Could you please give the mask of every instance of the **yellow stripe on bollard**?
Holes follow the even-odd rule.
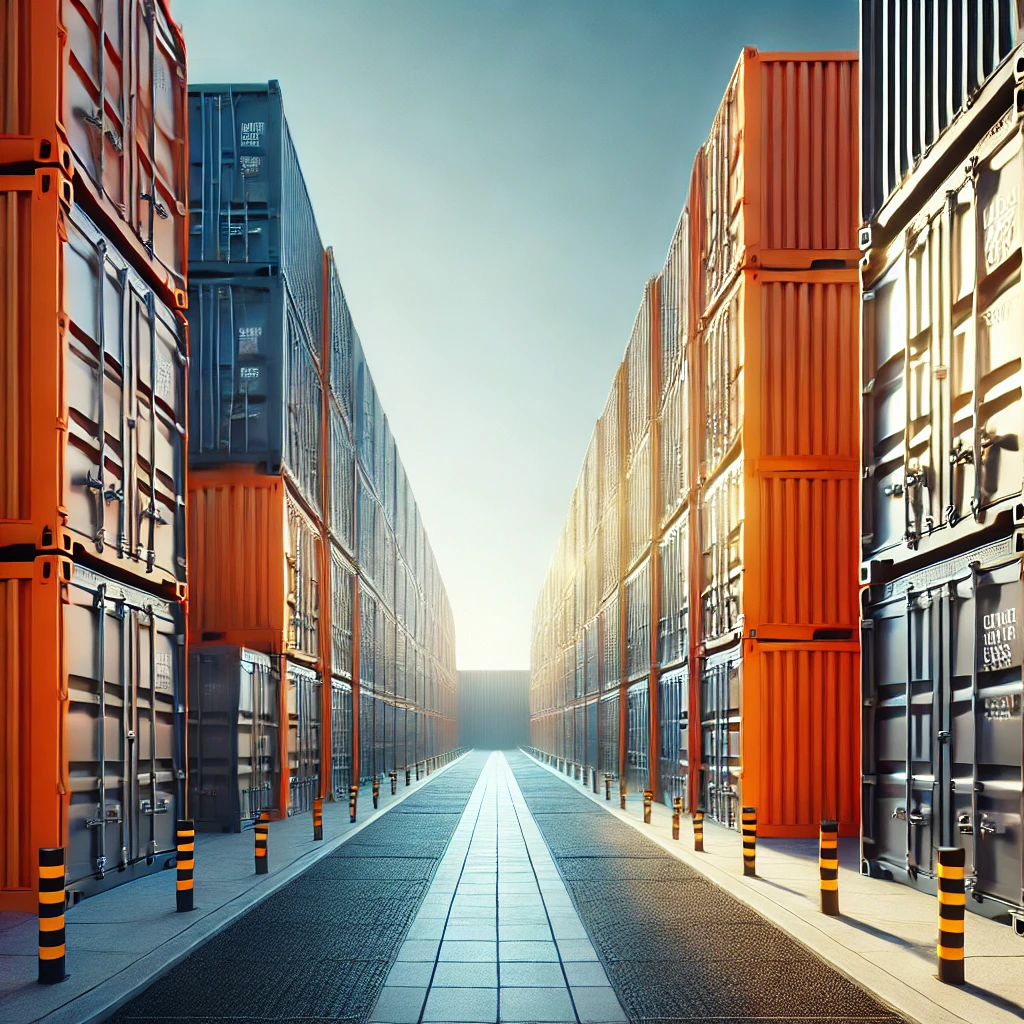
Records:
[[[176,855],[177,859],[176,898],[176,912],[191,912],[194,908],[194,859],[195,837],[194,821],[185,819],[176,821]]]
[[[704,815],[703,811],[698,809],[694,812],[693,821],[694,848],[695,852],[704,852],[704,827],[703,823]]]
[[[820,908],[822,913],[831,916],[839,916],[838,869],[838,823],[834,821],[824,821],[820,823],[819,844],[819,866]]]
[[[674,840],[680,839],[680,822],[682,807],[682,797],[673,797],[672,835]]]
[[[262,811],[254,828],[255,836],[255,874],[265,874],[269,873],[268,854],[269,822],[270,818],[268,811]]]
[[[643,793],[643,819],[645,824],[651,824],[653,796],[653,790],[645,789]]]
[[[323,800],[319,797],[315,797],[313,803],[313,834],[314,841],[322,841],[324,836],[323,829],[323,815],[322,808]]]
[[[741,817],[742,821],[743,869],[744,876],[751,877],[756,876],[755,862],[756,850],[756,809],[752,807],[743,807]]]
[[[940,847],[938,851],[937,891],[939,915],[939,932],[937,950],[939,980],[948,984],[961,985],[965,983],[964,960],[965,881],[965,852],[963,848]]]
[[[38,984],[57,984],[66,979],[66,938],[64,913],[66,901],[65,886],[65,852],[63,848],[39,848],[38,856]]]
[[[358,785],[351,785],[349,791],[349,797],[350,823],[355,823],[357,819],[357,809]]]

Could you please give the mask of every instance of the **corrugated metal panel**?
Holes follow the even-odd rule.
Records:
[[[689,212],[688,208],[683,210],[673,236],[662,273],[660,342],[661,346],[661,391],[659,404],[665,404],[667,394],[682,373],[683,354],[690,336],[690,266],[691,246]]]
[[[651,418],[650,378],[651,332],[651,288],[646,286],[640,308],[635,319],[625,358],[628,408],[626,464],[631,465],[646,434]]]
[[[632,565],[650,545],[652,532],[651,509],[651,454],[650,435],[647,435],[638,446],[635,458],[627,476],[627,522],[628,532],[627,565]]]
[[[743,626],[744,575],[742,550],[744,471],[743,463],[739,461],[719,473],[715,481],[702,492],[700,510],[702,568],[701,587],[702,605],[702,639],[712,640],[734,632]],[[780,551],[779,557],[789,557],[792,552]]]
[[[115,246],[143,264],[159,285],[162,301],[184,305],[186,261],[185,214],[186,185],[185,146],[186,129],[185,54],[183,41],[164,1],[115,0],[102,6],[28,0],[6,0],[0,12],[0,166],[58,164],[100,213],[105,228],[116,236]]]
[[[330,411],[330,457],[328,466],[329,526],[332,537],[350,552],[354,549],[353,527],[354,521],[355,481],[354,450],[339,413],[333,407]]]
[[[351,425],[353,421],[353,335],[354,329],[351,315],[339,277],[333,249],[328,247],[328,291],[327,302],[329,317],[329,386],[332,394],[338,402],[346,422]]]
[[[1007,114],[972,155],[970,175],[960,168],[933,194],[912,225],[885,254],[885,270],[869,281],[863,309],[863,451],[864,455],[863,558],[903,563],[992,526],[1000,509],[1014,504],[1021,494],[1024,460],[1019,442],[1022,394],[1020,323],[1021,314],[1019,198],[1024,162],[1019,125]]]
[[[689,654],[689,556],[690,536],[688,516],[684,516],[665,533],[659,545],[661,594],[658,645],[659,666],[665,668],[686,660]]]
[[[184,519],[186,344],[184,324],[122,256],[113,240],[70,202],[70,186],[55,169],[17,177],[0,177],[0,291],[5,297],[5,313],[0,324],[0,507],[0,545],[65,551],[138,576],[142,585],[176,590],[186,582]]]
[[[745,643],[743,687],[743,716],[741,728],[742,773],[741,804],[758,808],[758,835],[817,835],[821,820],[838,820],[841,835],[857,835],[860,809],[859,732],[860,689],[858,644],[754,644]]]
[[[740,279],[728,297],[720,303],[718,311],[701,334],[703,379],[702,384],[705,421],[703,429],[703,454],[706,473],[711,474],[728,455],[738,438],[742,423],[742,373],[745,350],[741,321],[741,304],[743,279]]]
[[[651,594],[650,579],[650,563],[646,559],[625,582],[624,587],[626,604],[626,661],[627,681],[632,681],[646,675],[650,668],[650,634],[651,626],[650,603]]]
[[[332,546],[331,551],[331,629],[332,639],[331,670],[334,675],[348,680],[352,679],[353,644],[354,572],[340,552]]]
[[[690,459],[690,418],[688,398],[688,381],[683,361],[680,375],[669,389],[661,412],[660,427],[660,485],[662,504],[659,510],[659,521],[664,524],[676,513],[688,492],[690,485],[689,463]]]
[[[907,3],[902,0],[862,0],[860,53],[863,70],[861,97],[862,163],[862,216],[870,222],[952,124],[962,119],[983,86],[1022,40],[1021,7],[1012,0],[971,0],[965,3]]]
[[[292,494],[285,490],[287,525],[285,544],[285,562],[287,566],[286,605],[286,649],[302,653],[313,659],[320,658],[320,618],[325,578],[320,533],[316,525],[302,510]]]

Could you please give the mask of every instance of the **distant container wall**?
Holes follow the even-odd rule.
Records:
[[[936,172],[942,178],[963,161],[958,153],[976,143],[993,120],[989,114],[976,115],[992,101],[1003,110],[1011,104],[1015,69],[1007,59],[1024,38],[1020,4],[1012,0],[972,0],[966,3],[941,2],[917,4],[894,0],[862,0],[860,49],[862,69],[861,114],[862,152],[862,218],[868,222],[882,220],[891,237],[916,214],[916,183]]]
[[[507,750],[530,745],[529,708],[530,674],[528,670],[516,671],[459,671],[458,679],[459,746],[481,749]]]

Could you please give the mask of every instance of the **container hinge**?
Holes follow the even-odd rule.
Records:
[[[162,219],[168,219],[169,215],[168,211],[164,205],[150,193],[144,192],[140,193],[140,199],[150,202],[156,215]]]
[[[897,807],[892,813],[891,818],[901,820],[906,820],[906,811],[904,807]]]
[[[107,808],[104,816],[97,818],[87,819],[86,824],[86,828],[97,828],[112,824],[121,824],[123,820],[119,807]]]
[[[166,798],[162,798],[157,804],[155,808],[153,808],[151,801],[147,799],[140,800],[140,812],[147,815],[164,814],[170,812]]]
[[[113,129],[107,129],[104,134],[107,139],[115,150],[119,153],[123,152],[123,144],[121,139]]]
[[[950,737],[950,730],[940,730],[937,737],[940,743],[944,743],[949,741]]]

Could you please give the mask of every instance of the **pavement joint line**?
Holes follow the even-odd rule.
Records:
[[[245,914],[388,812],[473,753],[468,750],[429,776],[422,778],[418,787],[409,787],[346,832],[301,855],[289,865],[252,886],[202,917],[125,967],[36,1020],[31,1024],[99,1024],[167,973],[194,951],[224,930]],[[123,986],[116,995],[103,997],[104,990],[115,982]],[[158,964],[151,961],[156,956],[162,956]],[[95,1005],[101,997],[103,1005]]]
[[[642,835],[653,841],[667,853],[691,867],[710,881],[778,927],[819,959],[912,1024],[974,1024],[974,1020],[960,1015],[861,955],[746,881],[741,881],[683,846],[680,840],[672,840],[618,806],[609,806],[601,795],[592,793],[588,787],[576,786],[573,780],[542,761],[525,748],[519,748],[520,752],[536,765],[567,785],[571,790],[587,797],[608,813],[631,826]],[[771,884],[769,880],[754,878],[754,882]],[[847,962],[855,957],[856,968]],[[987,1011],[991,1013],[995,1008],[987,1003]]]

